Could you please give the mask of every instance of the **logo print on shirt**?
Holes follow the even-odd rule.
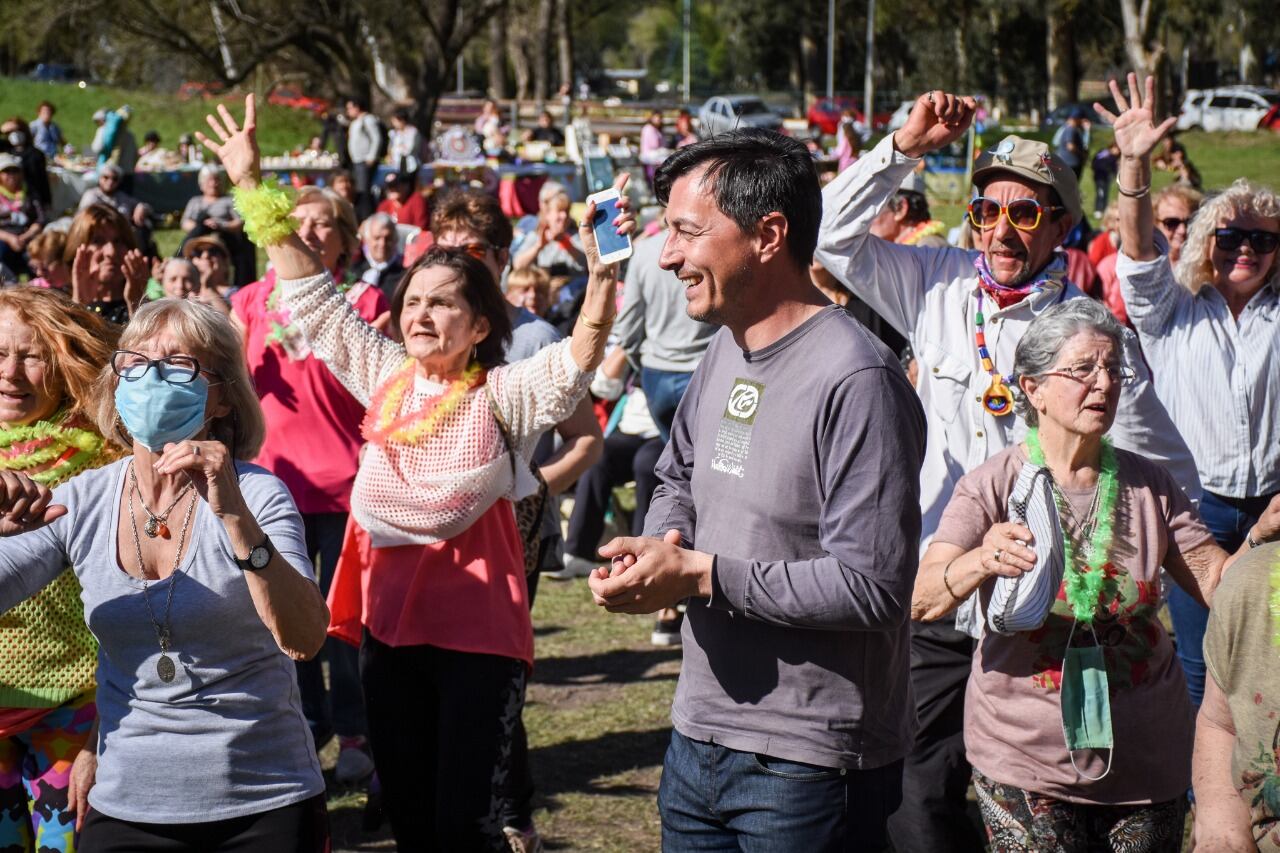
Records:
[[[763,395],[765,385],[736,377],[731,389],[716,436],[713,459],[710,466],[712,470],[741,478],[745,478],[745,467],[749,453],[752,429]]]

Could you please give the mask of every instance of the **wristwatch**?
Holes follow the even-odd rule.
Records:
[[[246,559],[235,558],[236,565],[243,571],[256,572],[267,567],[276,551],[269,537],[265,535],[262,543],[252,548]]]

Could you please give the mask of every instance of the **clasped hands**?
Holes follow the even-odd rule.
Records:
[[[660,539],[640,537],[617,537],[599,549],[599,555],[611,561],[611,566],[596,568],[587,579],[596,604],[616,613],[647,614],[669,607],[688,597],[710,597],[713,555],[682,547],[680,531],[671,529]]]

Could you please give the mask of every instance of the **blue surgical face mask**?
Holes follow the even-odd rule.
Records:
[[[183,384],[172,384],[160,378],[156,368],[149,365],[136,368],[133,378],[120,376],[115,393],[116,408],[125,427],[134,439],[153,451],[162,450],[166,444],[186,440],[199,433],[204,424],[209,385],[203,376],[197,376],[194,381]]]

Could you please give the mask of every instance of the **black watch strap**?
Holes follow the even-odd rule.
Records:
[[[269,537],[264,534],[263,541],[258,545],[252,548],[246,558],[235,557],[235,562],[241,571],[256,572],[266,568],[276,553],[275,549]]]

